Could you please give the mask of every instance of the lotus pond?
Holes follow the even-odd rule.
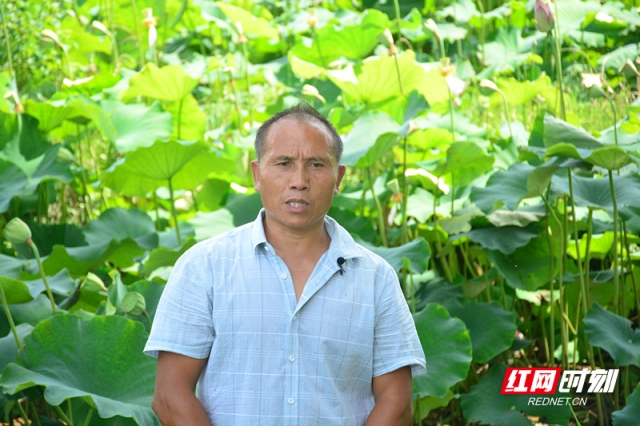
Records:
[[[142,353],[163,287],[177,258],[195,243],[252,221],[261,207],[250,170],[256,129],[270,116],[304,98],[327,116],[344,138],[347,178],[329,213],[362,244],[387,259],[397,272],[423,344],[430,374],[414,378],[414,425],[637,425],[640,420],[640,305],[637,288],[640,277],[640,102],[638,98],[640,42],[639,0],[610,1],[392,0],[227,0],[91,0],[0,2],[0,231],[0,295],[3,308],[0,313],[0,414],[5,424],[60,425],[159,425],[151,409],[156,363]],[[566,370],[617,369],[619,375],[611,392],[568,395],[586,398],[578,405],[534,405],[527,396],[499,394],[508,367],[557,367]]]

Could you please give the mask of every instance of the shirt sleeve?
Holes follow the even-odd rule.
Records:
[[[214,330],[212,320],[212,310],[213,284],[211,276],[207,271],[208,265],[205,246],[197,245],[190,249],[178,259],[161,296],[154,318],[150,336],[144,349],[145,354],[157,358],[159,351],[173,352],[193,358],[203,359],[209,356],[214,336]]]
[[[416,329],[414,321],[400,286],[397,275],[391,266],[387,264],[384,269],[383,282],[377,283],[380,287],[379,296],[376,302],[376,314],[374,334],[373,363],[373,378],[396,370],[405,366],[411,366],[412,376],[426,374],[426,359]]]

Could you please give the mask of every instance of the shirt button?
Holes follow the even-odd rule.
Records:
[[[288,401],[289,404],[292,405],[294,404],[294,400],[293,398],[289,398]]]
[[[265,246],[265,251],[269,251],[269,247],[267,246]]]
[[[280,277],[281,277],[281,279],[285,280],[287,278],[287,274],[283,273]]]
[[[295,360],[295,356],[291,355],[289,358],[291,362],[294,362]]]

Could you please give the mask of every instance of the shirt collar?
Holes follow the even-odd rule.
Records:
[[[329,250],[332,257],[333,255],[347,259],[363,256],[358,249],[358,246],[352,236],[340,225],[331,217],[325,215],[324,220],[325,228],[331,238]],[[267,243],[266,236],[264,230],[263,218],[266,213],[264,208],[262,208],[252,226],[252,244],[255,252],[257,247]]]

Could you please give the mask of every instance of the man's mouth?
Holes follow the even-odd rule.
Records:
[[[309,203],[303,200],[290,200],[285,203],[293,207],[301,207],[308,206],[309,204]]]

